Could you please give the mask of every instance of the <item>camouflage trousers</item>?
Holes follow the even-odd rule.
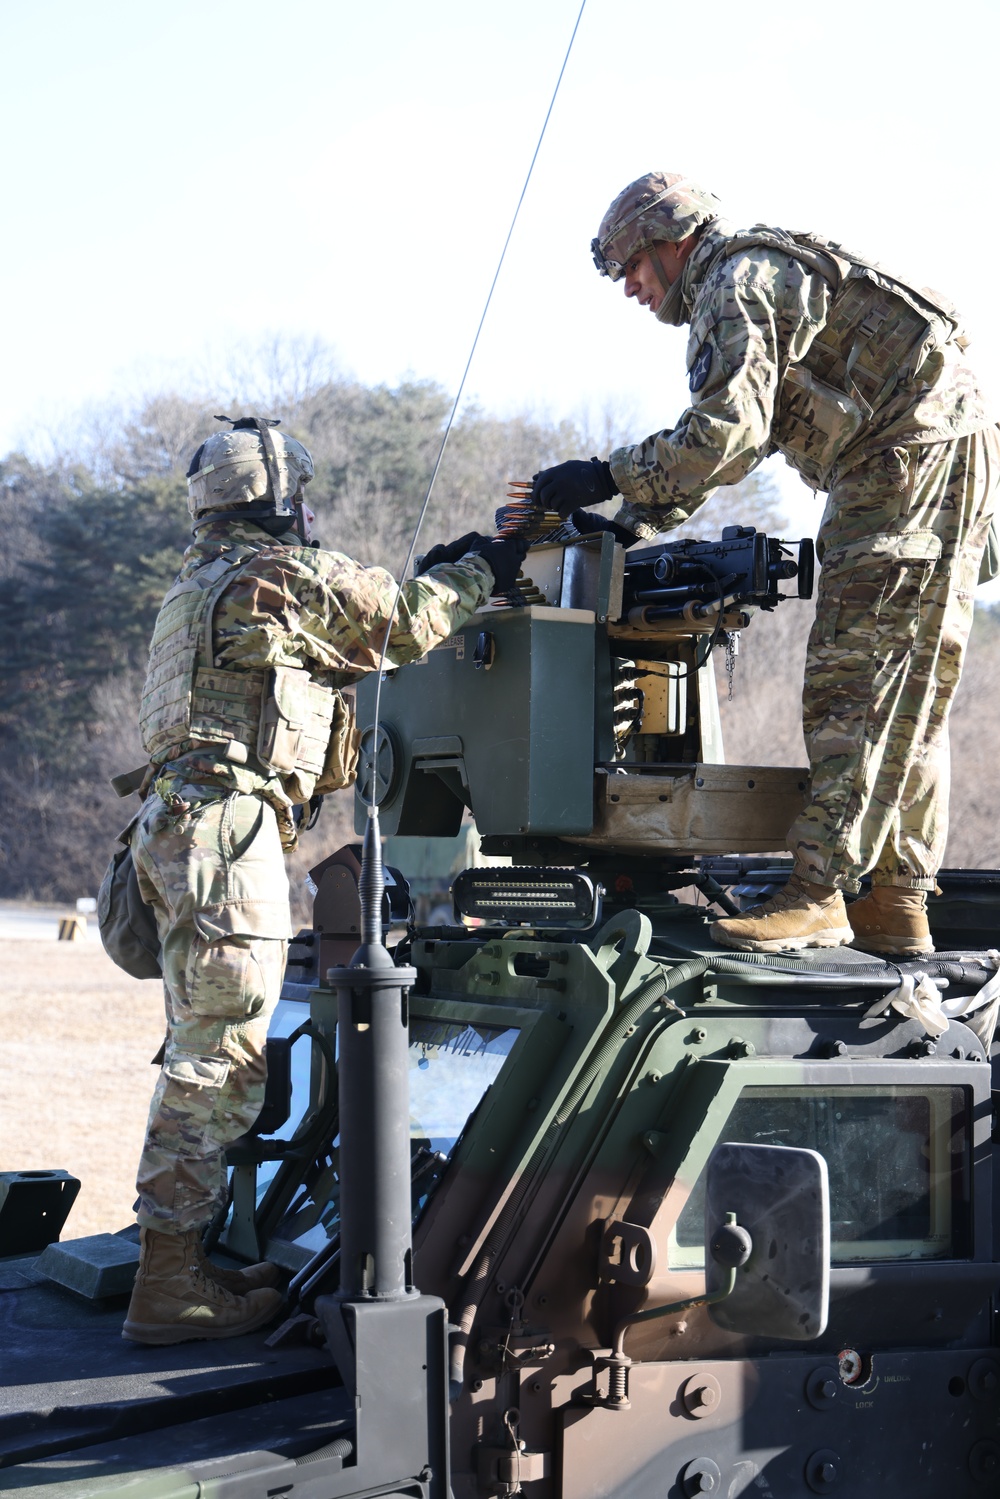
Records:
[[[139,1224],[162,1231],[180,1233],[206,1225],[223,1199],[226,1186],[225,1147],[251,1127],[263,1104],[266,1070],[264,1049],[269,1019],[280,994],[289,930],[288,883],[273,809],[257,797],[186,784],[166,802],[153,791],[142,809],[131,843],[141,892],[154,908],[162,947],[167,1035],[162,1065],[153,1095],[137,1180]]]
[[[822,561],[815,620],[808,645],[803,696],[803,721],[811,771],[811,800],[790,829],[788,845],[804,878],[856,893],[861,875],[871,872],[874,883],[932,890],[947,842],[949,777],[947,724],[972,623],[974,594],[1000,472],[1000,433],[992,427],[946,443],[890,450],[852,471],[831,490],[816,546]]]

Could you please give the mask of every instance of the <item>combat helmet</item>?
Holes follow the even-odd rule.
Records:
[[[629,259],[658,242],[677,242],[686,238],[702,225],[721,216],[722,205],[714,195],[678,173],[651,172],[631,183],[614,199],[603,218],[597,236],[590,242],[595,263],[602,274],[614,280],[619,280]]]
[[[276,420],[257,417],[220,417],[216,419],[232,423],[232,430],[213,434],[196,451],[187,472],[188,507],[193,520],[215,513],[237,512],[240,518],[260,519],[277,518],[294,524],[303,486],[315,476],[310,452],[297,440],[276,430]]]

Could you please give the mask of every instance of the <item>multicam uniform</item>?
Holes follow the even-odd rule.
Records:
[[[683,268],[676,322],[691,321],[687,358],[692,404],[675,428],[610,454],[611,471],[624,499],[616,520],[644,538],[684,521],[716,486],[737,482],[768,454],[779,450],[812,487],[830,491],[816,546],[823,565],[804,678],[804,724],[812,774],[811,800],[790,831],[789,845],[805,878],[854,893],[861,874],[873,870],[881,883],[928,890],[942,859],[947,833],[948,754],[946,725],[971,625],[974,592],[1000,474],[1000,436],[967,365],[955,315],[934,293],[916,291],[829,241],[757,226],[743,234],[717,218],[706,226]]]
[[[155,909],[162,947],[168,1038],[151,1108],[137,1183],[141,1226],[180,1234],[209,1222],[225,1183],[224,1148],[254,1123],[263,1101],[265,1036],[282,981],[291,918],[282,849],[295,845],[291,806],[354,779],[354,730],[339,690],[377,668],[397,585],[387,572],[362,567],[342,554],[277,543],[255,525],[229,519],[201,527],[156,621],[141,715],[144,743],[158,773],[133,833],[133,853],[141,891]],[[457,629],[490,597],[494,574],[482,557],[468,556],[405,584],[386,656],[392,666],[414,661]]]

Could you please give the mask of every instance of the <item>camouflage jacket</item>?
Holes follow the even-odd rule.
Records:
[[[831,252],[803,260],[780,250],[784,232],[758,226],[745,233],[718,219],[703,233],[682,271],[683,320],[691,323],[687,360],[692,403],[674,428],[613,452],[609,463],[624,500],[615,519],[644,538],[684,522],[715,487],[737,482],[765,457],[779,450],[813,488],[830,489],[841,475],[874,454],[900,445],[943,441],[979,430],[995,421],[964,359],[957,323],[892,278],[868,260],[856,281],[840,280],[853,266],[849,251],[809,235],[793,237]],[[869,345],[877,349],[868,384],[861,379]],[[840,295],[838,283],[861,294],[853,296],[854,320],[842,310],[852,297]],[[892,378],[878,378],[879,356]],[[757,235],[773,243],[743,245]]]
[[[243,568],[222,593],[214,609],[213,653],[215,665],[249,672],[278,667],[304,668],[331,688],[344,688],[377,668],[397,585],[391,574],[380,568],[365,568],[342,553],[277,543],[252,524],[216,521],[202,528],[185,553],[178,581],[186,579],[208,560],[234,552],[259,551],[259,558]],[[470,555],[453,564],[442,564],[404,585],[389,640],[386,662],[393,667],[413,662],[458,629],[491,597],[493,573],[485,559]],[[263,794],[278,812],[284,844],[291,846],[290,798],[280,779],[253,763],[234,763],[212,747],[180,744],[161,768],[154,787],[162,796],[183,795],[185,784]]]

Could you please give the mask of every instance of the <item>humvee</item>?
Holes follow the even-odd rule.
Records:
[[[46,1499],[250,1499],[527,1494],[528,1499],[676,1499],[693,1495],[983,1499],[1000,1491],[1000,1251],[993,1081],[999,875],[945,870],[930,909],[935,955],[892,962],[847,947],[764,956],[719,949],[707,926],[786,880],[783,836],[808,788],[805,769],[726,764],[710,655],[784,599],[811,593],[811,549],[732,526],[716,541],[659,543],[622,552],[610,536],[533,545],[519,597],[489,607],[423,662],[387,674],[373,723],[374,683],[360,690],[359,830],[366,836],[314,868],[314,925],[295,940],[268,1045],[269,1095],[254,1131],[230,1150],[230,1200],[212,1231],[213,1253],[233,1263],[269,1256],[288,1272],[287,1313],[274,1330],[224,1342],[137,1349],[118,1336],[137,1256],[134,1231],[79,1241],[60,1236],[75,1187],[63,1171],[0,1176],[3,1395],[0,1407],[0,1492]],[[451,923],[421,926],[411,919],[404,868],[380,869],[379,836],[453,839],[472,814],[486,860],[456,875]]]

